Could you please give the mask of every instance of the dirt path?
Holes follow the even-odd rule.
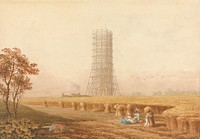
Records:
[[[155,115],[156,125],[156,127],[152,128],[145,128],[143,127],[144,123],[127,125],[124,125],[119,122],[119,118],[115,117],[114,113],[108,114],[107,114],[103,112],[95,112],[87,111],[85,112],[77,110],[78,111],[74,111],[70,109],[64,108],[45,107],[39,106],[28,106],[33,109],[47,113],[53,115],[59,116],[73,121],[73,123],[67,124],[66,125],[66,132],[64,133],[56,133],[51,135],[58,137],[59,138],[85,138],[94,139],[98,138],[106,139],[104,138],[129,139],[144,139],[142,138],[156,139],[183,138],[187,138],[187,135],[185,135],[168,130],[165,125],[164,122],[163,118],[159,115]],[[142,114],[142,119],[144,119],[144,114]]]

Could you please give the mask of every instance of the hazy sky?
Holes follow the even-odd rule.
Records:
[[[119,84],[120,89],[122,94],[130,94],[134,91],[141,91],[147,94],[156,90],[164,90],[168,88],[187,90],[197,90],[199,85],[200,57],[200,0],[128,0],[110,0],[106,1],[102,0],[78,0],[74,1],[70,0],[25,0],[0,0],[0,48],[11,47],[9,48],[17,47],[21,49],[23,53],[29,57],[31,62],[36,62],[40,70],[40,74],[36,77],[32,78],[34,85],[28,96],[40,96],[55,95],[60,96],[62,92],[73,90],[79,86],[82,92],[84,93],[87,85],[92,61],[91,57],[92,53],[92,33],[93,29],[106,28],[113,31],[114,66]]]

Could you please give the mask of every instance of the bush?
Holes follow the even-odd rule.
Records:
[[[8,139],[19,138],[27,139],[32,138],[36,136],[36,131],[39,127],[39,125],[29,120],[23,119],[19,120],[7,119],[9,120],[0,121],[0,138],[4,138]]]

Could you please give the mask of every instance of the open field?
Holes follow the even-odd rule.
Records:
[[[66,125],[66,132],[64,133],[50,133],[50,135],[55,137],[62,138],[82,138],[89,139],[87,138],[97,139],[101,138],[103,139],[107,138],[128,139],[144,139],[148,138],[159,139],[163,138],[164,139],[172,138],[185,139],[195,137],[185,133],[182,133],[167,129],[166,125],[165,125],[163,117],[159,114],[156,114],[155,117],[156,123],[156,127],[150,128],[143,128],[144,122],[138,124],[124,125],[119,122],[120,118],[115,116],[113,113],[108,114],[103,112],[80,111],[79,110],[75,111],[72,110],[68,108],[45,107],[41,106],[29,106],[35,110],[42,111],[42,112],[50,114],[50,115],[54,115],[68,119],[70,121],[74,121],[71,123]],[[145,115],[142,112],[142,118],[143,120]],[[48,133],[44,134],[44,135],[48,136]]]
[[[173,106],[181,105],[186,104],[186,105],[191,104],[199,104],[200,96],[200,95],[173,95],[171,96],[155,96],[141,97],[123,96],[119,96],[95,97],[63,97],[65,98],[59,97],[51,97],[29,98],[25,98],[23,101],[24,104],[32,104],[30,103],[36,104],[40,104],[44,103],[45,99],[47,101],[61,102],[59,101],[74,102],[78,102],[97,103],[122,103],[129,104],[127,103],[137,104],[154,105]]]
[[[200,95],[176,95],[174,96],[152,97],[77,97],[55,98],[28,98],[24,99],[22,103],[30,107],[35,110],[39,111],[73,121],[73,123],[66,126],[66,133],[57,133],[56,136],[60,138],[66,137],[73,138],[181,138],[199,138],[199,117]],[[116,117],[114,113],[114,108],[111,113],[97,112],[93,112],[94,105],[101,105],[106,103],[115,104],[132,104],[140,108],[142,113],[142,118],[143,122],[138,124],[128,125],[123,125],[119,123],[120,117]],[[143,128],[144,122],[144,116],[143,107],[149,106],[153,108],[155,112],[156,127],[148,128]],[[76,102],[78,104],[81,102],[87,103],[87,111],[80,111],[80,106],[78,105],[78,110],[72,110],[72,102]],[[186,125],[182,124],[179,119],[185,118]],[[183,127],[187,126],[188,130],[181,130],[183,125]],[[195,121],[195,125],[190,122]]]
[[[161,139],[159,138],[168,139],[172,138],[185,139],[192,138],[194,139],[198,137],[192,136],[186,133],[182,133],[167,129],[166,125],[165,125],[163,117],[159,114],[155,114],[156,126],[152,128],[143,128],[144,123],[135,124],[129,125],[124,125],[119,122],[120,118],[115,116],[113,113],[108,114],[108,113],[101,112],[83,111],[74,111],[68,108],[51,107],[37,106],[20,106],[18,118],[24,118],[29,119],[41,125],[40,127],[57,123],[61,124],[65,127],[64,131],[53,132],[49,132],[48,130],[40,128],[37,133],[36,139],[57,139],[61,138],[66,139],[96,139],[105,139],[109,138],[124,139],[144,139],[148,138]],[[5,114],[4,110],[1,109],[1,116]],[[144,119],[145,114],[142,112],[142,119]],[[1,117],[1,120],[5,120],[5,118]]]

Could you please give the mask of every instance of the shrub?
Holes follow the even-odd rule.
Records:
[[[24,139],[29,138],[27,139],[35,137],[36,133],[36,131],[39,127],[39,125],[29,120],[23,119],[19,120],[8,119],[8,120],[4,121],[6,120],[0,122],[0,138],[12,139],[15,138],[22,138]]]

